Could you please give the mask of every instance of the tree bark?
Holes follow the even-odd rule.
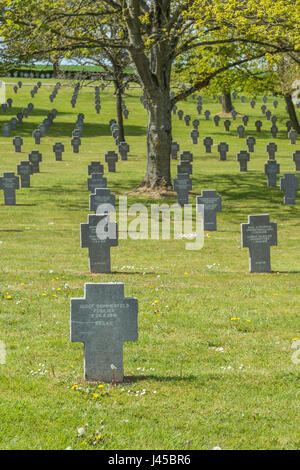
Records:
[[[53,66],[53,78],[58,78],[59,76],[60,71],[59,66],[59,60],[53,60],[52,64]]]
[[[231,113],[233,109],[232,99],[231,98],[231,94],[230,90],[223,90],[222,101],[222,112],[225,113]]]
[[[171,109],[170,88],[168,85],[165,89],[158,88],[150,90],[146,90],[146,95],[148,107],[148,112],[147,153],[147,168],[144,185],[153,188],[162,188],[171,186],[171,179],[170,160],[172,136],[172,118]]]
[[[287,106],[287,109],[290,119],[293,128],[299,135],[300,133],[300,127],[295,108],[294,103],[293,103],[291,94],[287,93],[283,95]]]
[[[122,85],[119,84],[118,80],[114,80],[115,91],[116,97],[116,105],[117,119],[119,130],[119,138],[120,142],[124,142],[125,140],[125,136],[123,119],[122,104]]]

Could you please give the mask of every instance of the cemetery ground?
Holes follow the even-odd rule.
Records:
[[[270,133],[271,123],[263,117],[263,128],[260,134],[255,131],[254,121],[262,118],[260,96],[253,110],[247,102],[234,101],[237,111],[250,117],[243,140],[237,137],[236,130],[242,119],[233,120],[230,132],[224,131],[223,120],[217,128],[212,119],[205,121],[204,110],[209,109],[213,115],[222,109],[218,101],[203,95],[203,110],[199,116],[193,98],[176,106],[200,121],[198,145],[193,145],[190,136],[192,128],[173,115],[173,140],[179,143],[181,152],[189,149],[194,155],[190,204],[205,189],[214,189],[222,195],[223,209],[218,215],[218,232],[205,232],[204,248],[199,251],[185,251],[186,240],[119,240],[119,246],[111,250],[112,274],[89,274],[87,250],[80,248],[80,223],[86,223],[89,210],[89,193],[87,189],[87,168],[90,161],[99,160],[104,164],[109,189],[117,196],[128,195],[128,204],[176,203],[176,194],[171,192],[157,200],[133,191],[143,179],[146,166],[146,135],[147,115],[139,100],[141,89],[129,88],[124,98],[130,116],[125,122],[126,139],[130,147],[128,161],[117,161],[117,173],[109,173],[103,157],[107,151],[116,149],[109,127],[109,120],[115,117],[115,100],[111,87],[101,91],[101,113],[95,114],[93,87],[80,90],[75,109],[70,104],[73,88],[61,88],[53,103],[47,98],[57,81],[41,80],[54,86],[42,87],[32,100],[29,86],[23,86],[15,95],[12,85],[7,85],[7,96],[14,100],[12,109],[0,113],[1,124],[14,116],[30,102],[34,103],[34,110],[8,138],[1,135],[0,173],[14,171],[21,160],[27,160],[30,151],[36,149],[42,153],[40,172],[31,176],[31,188],[16,191],[17,206],[4,206],[2,190],[0,206],[0,340],[6,344],[6,363],[0,365],[0,449],[197,449],[299,449],[300,364],[292,361],[293,345],[300,337],[299,317],[300,265],[299,261],[300,211],[299,191],[295,205],[283,205],[283,193],[277,188],[268,187],[264,169],[267,159],[266,144],[274,140],[278,146],[276,157],[282,174],[295,171],[292,156],[298,145],[291,145],[287,138],[285,105],[281,99],[275,111],[269,95],[267,106],[277,115],[279,132],[275,140]],[[91,383],[83,381],[83,344],[70,342],[70,298],[83,297],[85,282],[124,282],[125,296],[139,299],[138,341],[124,344],[124,384]],[[270,214],[270,221],[278,223],[278,246],[271,248],[271,274],[249,274],[248,249],[241,249],[240,224],[248,222],[248,214]],[[58,112],[57,117],[39,146],[35,145],[32,132],[54,106]],[[257,144],[248,164],[248,172],[240,174],[236,154],[246,148],[246,135],[255,135]],[[80,153],[74,154],[69,141],[79,112],[86,114]],[[62,162],[56,162],[52,148],[54,142],[62,142],[65,147]],[[227,161],[220,161],[216,145],[225,140],[229,146]],[[15,135],[23,137],[22,153],[15,153],[12,140]],[[211,154],[206,153],[201,140],[210,135],[214,141]],[[172,176],[176,177],[176,167],[179,161],[172,162]],[[22,79],[23,83],[36,83],[37,79]]]

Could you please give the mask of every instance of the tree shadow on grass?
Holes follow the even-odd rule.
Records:
[[[43,140],[49,138],[70,138],[71,140],[73,130],[75,129],[76,120],[74,115],[74,122],[63,122],[58,119],[54,121],[47,131],[46,136],[41,138],[41,144]],[[112,137],[109,124],[95,123],[91,123],[85,122],[81,139],[87,139],[97,137],[110,136]],[[40,122],[25,121],[25,119],[22,124],[17,124],[16,130],[10,131],[10,137],[4,137],[1,132],[1,137],[7,139],[16,136],[25,137],[32,137],[33,132],[47,115],[42,115]],[[128,125],[125,128],[125,138],[128,136],[146,136],[146,129],[144,126]],[[6,121],[8,122],[10,118]]]
[[[222,174],[216,174],[209,176],[193,176],[193,187],[199,186],[202,189],[216,189],[219,194],[223,196],[223,210],[233,218],[240,220],[242,212],[247,208],[249,214],[264,213],[269,213],[281,218],[280,220],[296,219],[300,220],[300,207],[296,205],[290,205],[288,206],[283,204],[283,193],[279,188],[279,177],[277,188],[267,187],[267,177],[261,173],[253,172],[246,172],[248,173],[234,175]],[[194,188],[191,194],[198,195]],[[266,209],[261,209],[262,204]]]
[[[175,376],[158,376],[151,374],[147,375],[127,376],[124,377],[124,385],[128,384],[137,383],[141,381],[150,380],[152,380],[156,382],[173,383],[183,382],[185,383],[189,382],[190,383],[195,382],[195,383],[199,381],[199,377],[197,377],[193,375],[189,375],[185,376],[186,375],[179,376],[181,375]]]
[[[11,230],[7,229],[3,230],[0,229],[0,234],[2,232],[6,232],[10,233],[11,232],[15,232],[19,233],[20,232],[24,232],[24,230]]]

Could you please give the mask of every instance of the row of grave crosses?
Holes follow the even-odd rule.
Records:
[[[123,342],[128,341],[137,341],[138,337],[137,315],[138,311],[138,302],[136,298],[124,298],[124,283],[86,283],[84,290],[84,298],[71,299],[70,337],[71,341],[84,343],[84,378],[89,381],[114,382],[122,382],[124,377],[123,356]],[[89,249],[89,268],[92,273],[111,273],[110,248],[118,245],[118,228],[116,223],[110,221],[110,213],[115,211],[115,197],[107,187],[107,180],[103,176],[104,172],[103,165],[97,161],[92,161],[88,168],[88,189],[90,193],[90,211],[96,214],[88,214],[88,223],[81,224],[80,237],[81,247]]]

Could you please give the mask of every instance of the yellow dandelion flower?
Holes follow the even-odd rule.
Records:
[[[78,384],[77,386],[76,384],[71,387],[72,390],[76,390],[78,388]]]
[[[104,388],[104,385],[103,384],[99,384],[98,387],[99,388]]]
[[[101,435],[97,435],[96,437],[96,441],[97,440],[101,439]]]
[[[26,284],[22,282],[21,285],[22,286],[24,286]]]
[[[47,296],[47,294],[46,293],[42,293],[42,296]]]
[[[100,396],[96,393],[94,393],[93,396],[94,398],[98,398]]]
[[[11,300],[12,298],[12,296],[8,295],[6,297],[7,300]]]

